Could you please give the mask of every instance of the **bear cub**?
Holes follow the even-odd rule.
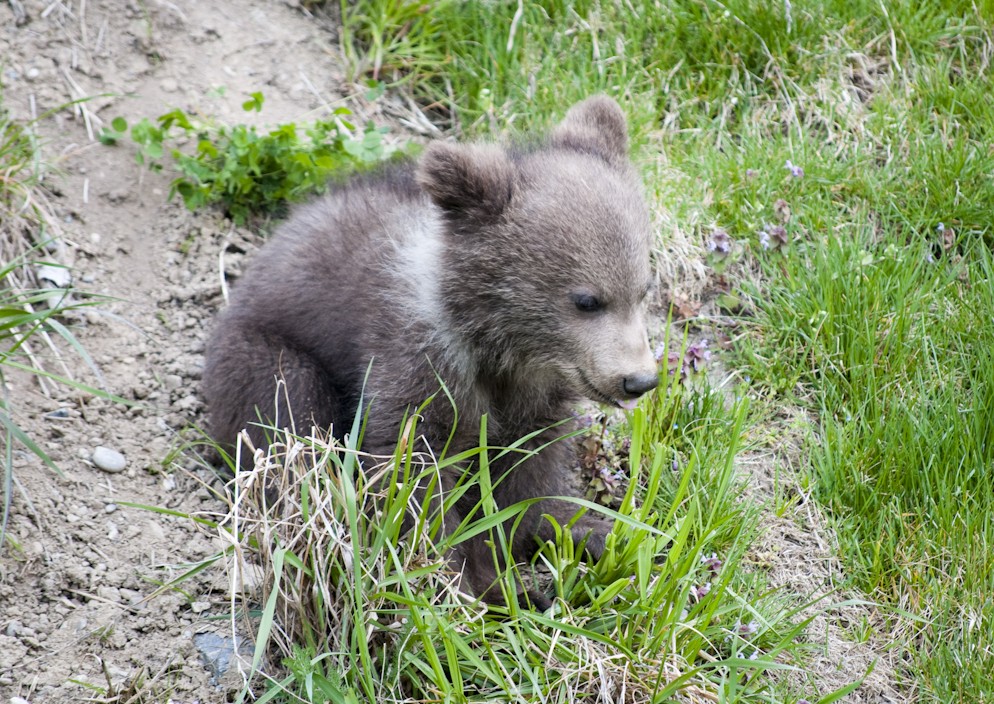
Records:
[[[542,143],[514,148],[485,144],[432,143],[415,162],[355,180],[296,210],[262,249],[234,290],[230,306],[220,315],[208,346],[204,383],[211,433],[222,446],[231,449],[244,428],[257,448],[267,443],[258,418],[284,426],[292,415],[298,428],[350,429],[362,393],[369,414],[362,449],[376,455],[393,453],[403,417],[445,386],[451,401],[441,394],[426,409],[419,427],[423,449],[441,450],[449,441],[449,455],[478,446],[481,416],[487,415],[488,445],[504,448],[535,432],[524,449],[543,449],[522,462],[518,452],[491,463],[495,503],[502,508],[525,499],[574,495],[571,476],[577,452],[569,441],[550,442],[573,430],[573,404],[584,398],[627,409],[657,384],[657,368],[647,337],[646,308],[653,277],[650,267],[651,226],[640,183],[629,161],[626,120],[616,101],[597,95],[573,106]],[[502,603],[491,550],[485,534],[461,543],[448,557],[470,590],[490,603]],[[511,554],[515,560],[528,560],[540,542],[555,538],[545,513],[564,525],[579,511],[572,502],[547,498],[530,507],[514,534]],[[594,560],[600,557],[611,523],[588,513],[573,524],[573,536]],[[443,523],[455,527],[479,502],[479,494],[463,496]],[[549,607],[546,595],[527,592],[535,607]],[[460,476],[442,476],[442,492],[454,486]]]

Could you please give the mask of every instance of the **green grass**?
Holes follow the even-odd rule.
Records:
[[[632,117],[635,150],[653,180],[648,188],[703,247],[717,226],[734,242],[732,254],[706,257],[744,306],[745,314],[730,333],[735,340],[732,363],[751,380],[751,395],[775,406],[790,404],[812,410],[817,418],[804,461],[816,495],[837,529],[847,571],[870,596],[892,606],[890,626],[907,635],[910,673],[928,701],[987,701],[994,696],[992,638],[994,579],[985,545],[991,545],[994,364],[991,358],[994,171],[991,53],[994,42],[994,3],[951,0],[936,2],[697,0],[561,3],[413,3],[368,0],[343,5],[345,47],[357,77],[373,75],[411,92],[431,111],[469,134],[542,127],[575,100],[598,90],[619,97]],[[760,233],[782,225],[788,244],[776,252],[763,249]],[[804,169],[799,178],[784,167],[788,161]]]
[[[623,685],[632,701],[705,701],[770,702],[769,671],[804,666],[804,617],[741,565],[755,531],[756,507],[737,501],[741,488],[734,466],[750,416],[748,400],[731,401],[700,379],[686,388],[676,380],[632,416],[620,435],[632,439],[626,458],[633,474],[615,508],[616,526],[603,559],[588,567],[566,531],[557,545],[548,544],[532,565],[507,570],[501,581],[507,595],[537,569],[558,599],[553,613],[541,614],[514,602],[485,614],[480,604],[456,591],[442,557],[450,546],[483,529],[492,533],[496,552],[508,540],[504,527],[524,506],[500,509],[484,498],[477,520],[442,538],[436,516],[425,504],[407,531],[403,519],[417,503],[412,488],[429,480],[440,470],[476,463],[465,488],[477,482],[486,498],[489,460],[508,449],[476,450],[426,463],[400,443],[392,459],[362,455],[360,418],[344,442],[288,435],[253,472],[239,473],[225,524],[238,535],[240,558],[266,565],[274,575],[251,626],[257,629],[257,666],[268,648],[281,652],[286,674],[267,674],[264,698],[286,701],[544,701],[617,700]],[[260,488],[277,482],[280,505],[266,509]],[[608,510],[587,502],[589,510]]]

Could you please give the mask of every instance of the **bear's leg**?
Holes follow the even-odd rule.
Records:
[[[498,606],[507,606],[500,583],[498,570],[507,566],[508,547],[493,544],[499,533],[495,531],[487,531],[456,544],[445,555],[446,560],[453,570],[461,573],[461,585],[463,590],[476,596],[486,603]],[[422,485],[417,492],[418,503],[430,502],[430,514],[443,516],[438,540],[448,537],[460,526],[467,515],[471,512],[476,520],[483,518],[483,513],[478,507],[480,493],[471,491],[445,510],[443,504],[442,497],[451,494],[459,483],[457,475],[443,472],[440,478],[440,490],[436,487],[431,496],[426,496],[427,491]],[[529,603],[537,610],[544,611],[551,607],[551,600],[536,590],[519,588],[517,602],[523,605]],[[511,522],[505,525],[505,531],[511,530]]]
[[[498,575],[494,560],[493,552],[488,542],[489,536],[483,534],[467,540],[453,548],[447,558],[453,566],[461,571],[464,587],[487,603],[499,606],[506,606],[506,601],[498,580]],[[552,607],[552,601],[544,594],[534,589],[519,590],[517,597],[519,604],[530,603],[537,611],[544,611]]]
[[[502,508],[527,499],[538,497],[575,496],[576,490],[567,468],[571,466],[575,453],[574,443],[561,441],[548,446],[508,471],[496,490],[497,503]],[[549,498],[540,501],[529,508],[514,537],[514,552],[516,559],[527,560],[533,555],[539,543],[556,540],[554,528],[543,515],[550,515],[560,526],[564,526],[583,510],[577,503]],[[603,553],[606,537],[612,527],[612,521],[588,512],[576,520],[572,528],[572,535],[575,545],[586,539],[585,551],[592,560],[597,561]]]
[[[337,420],[335,410],[339,400],[331,385],[327,374],[311,356],[288,347],[279,339],[248,327],[229,325],[218,336],[214,347],[222,351],[209,360],[205,372],[205,393],[210,410],[213,435],[232,451],[239,432],[245,428],[254,447],[263,448],[269,444],[274,430],[266,425],[280,429],[292,426],[298,433],[307,434],[312,426],[324,429]],[[251,457],[245,457],[243,452],[242,465],[251,464]]]

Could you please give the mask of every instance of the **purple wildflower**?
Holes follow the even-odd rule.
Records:
[[[709,581],[699,586],[693,585],[690,590],[690,596],[696,601],[698,601],[709,593],[711,589],[711,585]]]
[[[702,556],[701,561],[713,574],[718,574],[720,571],[723,564],[722,560],[719,559],[715,552],[710,554]]]
[[[711,356],[711,352],[708,348],[708,342],[706,339],[687,347],[684,357],[684,365],[694,372],[698,372],[702,370],[710,360]]]
[[[736,634],[744,636],[748,635],[752,635],[758,632],[759,626],[754,620],[744,624],[738,621],[733,629]]]
[[[785,163],[785,168],[789,171],[791,176],[794,178],[801,179],[804,175],[804,171],[802,167],[795,165],[788,159]]]
[[[732,240],[726,231],[722,229],[715,229],[706,243],[707,250],[717,255],[722,258],[730,253],[732,248]]]
[[[657,363],[661,361],[666,351],[666,342],[661,342],[654,348],[654,357]]]
[[[766,225],[763,230],[759,233],[759,240],[762,247],[767,250],[779,250],[787,246],[789,242],[789,237],[785,228],[781,225],[773,225],[775,226]]]
[[[774,214],[781,223],[786,223],[790,220],[791,214],[791,210],[789,204],[783,199],[777,199],[774,204]]]

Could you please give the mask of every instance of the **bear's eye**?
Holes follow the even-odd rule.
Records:
[[[585,293],[578,293],[571,296],[571,297],[577,309],[582,312],[587,313],[593,313],[602,310],[604,306],[600,300],[596,296]]]

